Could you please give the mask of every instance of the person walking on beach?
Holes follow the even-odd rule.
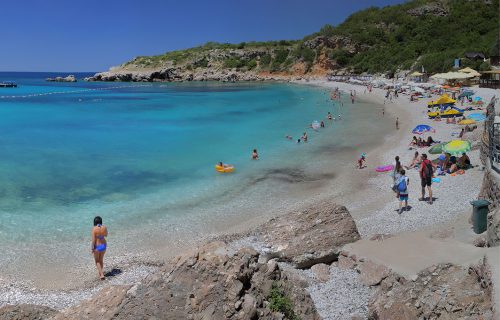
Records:
[[[257,149],[253,149],[252,158],[252,160],[258,160],[259,158],[258,154]]]
[[[396,123],[396,129],[399,130],[399,119],[397,116]]]
[[[92,234],[92,244],[91,249],[94,256],[95,262],[100,280],[104,280],[105,278],[103,270],[104,269],[103,260],[107,247],[107,243],[105,238],[108,234],[107,227],[102,224],[102,219],[100,216],[96,216],[94,219],[92,231],[91,236]]]
[[[433,166],[431,161],[427,159],[427,155],[426,154],[422,154],[422,161],[421,166],[419,171],[421,180],[422,193],[422,197],[418,200],[423,201],[425,200],[425,188],[427,187],[429,195],[429,199],[428,203],[431,204],[433,203],[432,190],[431,188],[433,171]]]
[[[406,209],[407,211],[408,207],[408,192],[409,178],[404,174],[406,173],[404,169],[402,169],[400,173],[400,176],[398,181],[396,185],[396,187],[399,197],[399,209],[398,213],[400,214]],[[403,201],[405,205],[404,206],[403,208]]]

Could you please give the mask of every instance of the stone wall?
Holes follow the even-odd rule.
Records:
[[[493,170],[489,158],[489,146],[488,127],[493,125],[493,118],[496,114],[495,109],[495,105],[499,101],[494,97],[488,107],[488,114],[490,115],[489,119],[485,123],[485,133],[483,136],[481,149],[481,161],[484,166],[484,176],[479,198],[481,199],[485,199],[491,202],[489,209],[487,228],[487,238],[489,246],[500,246],[500,174]]]

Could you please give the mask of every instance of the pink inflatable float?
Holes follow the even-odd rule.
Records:
[[[392,165],[386,165],[384,166],[380,166],[376,167],[375,171],[376,170],[378,172],[383,172],[390,171],[394,169],[394,166]]]

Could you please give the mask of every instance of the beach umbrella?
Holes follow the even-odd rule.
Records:
[[[443,151],[443,147],[449,142],[444,142],[437,144],[431,147],[428,151],[428,153],[433,154],[441,154]]]
[[[469,119],[475,120],[477,122],[484,121],[486,119],[486,115],[482,113],[474,113],[470,114],[466,117]]]
[[[458,124],[463,125],[468,125],[475,124],[476,122],[475,120],[471,119],[464,119],[466,120],[462,120],[458,122]]]
[[[452,140],[443,147],[443,152],[448,153],[449,153],[454,156],[460,156],[461,154],[471,150],[471,144],[469,141],[457,140]]]
[[[412,133],[417,134],[423,134],[427,132],[435,132],[435,131],[431,126],[427,125],[424,125],[420,124],[422,125],[417,125],[412,131]]]
[[[474,98],[474,101],[479,101],[483,99],[479,96],[478,96]]]

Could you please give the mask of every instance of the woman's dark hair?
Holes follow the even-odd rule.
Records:
[[[102,225],[102,218],[100,216],[96,216],[94,219],[94,226],[96,226],[100,224]]]

